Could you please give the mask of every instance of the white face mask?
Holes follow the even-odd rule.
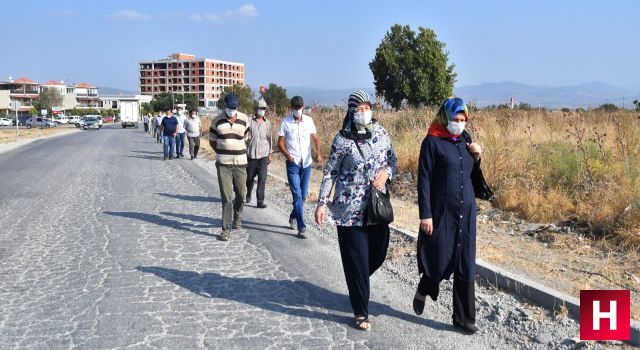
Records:
[[[449,121],[447,126],[447,130],[453,135],[460,135],[464,131],[465,125],[466,124],[463,120],[463,122],[459,122]]]
[[[264,110],[260,110],[260,108],[257,112],[257,114],[259,117],[263,117],[264,116],[266,111]]]
[[[293,116],[297,119],[301,117],[302,115],[302,110],[300,109],[298,110],[292,110],[292,112]]]
[[[234,116],[232,115],[235,115],[237,111],[236,109],[225,108],[225,112],[228,118],[229,117],[230,118]]]
[[[362,126],[366,126],[370,124],[372,119],[372,111],[368,110],[370,111],[358,112],[354,113],[354,122],[358,125]]]

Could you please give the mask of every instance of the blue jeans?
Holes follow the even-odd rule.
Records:
[[[173,156],[174,148],[175,137],[171,136],[164,135],[163,138],[164,142],[163,144],[164,156],[166,157]]]
[[[185,144],[185,137],[186,133],[178,133],[176,136],[175,140],[176,146],[176,156],[183,157],[183,153]]]
[[[298,228],[299,231],[306,228],[304,221],[304,213],[303,208],[304,202],[307,196],[311,170],[311,166],[304,168],[303,169],[302,164],[296,164],[290,161],[286,161],[287,176],[293,199],[293,209],[290,215],[290,219],[296,219]]]

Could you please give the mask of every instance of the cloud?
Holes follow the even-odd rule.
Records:
[[[203,14],[193,14],[187,17],[188,20],[192,22],[197,23],[207,22],[217,24],[222,24],[228,21],[237,21],[244,22],[254,17],[258,17],[258,12],[256,7],[252,4],[246,4],[236,9],[230,10],[221,15],[215,13]]]
[[[253,17],[258,16],[258,12],[256,8],[253,4],[246,4],[237,9],[232,10],[225,12],[225,17],[232,20],[245,21]]]
[[[110,15],[106,17],[107,19],[114,20],[126,21],[137,22],[143,22],[151,20],[151,15],[144,14],[133,10],[121,10]]]
[[[67,10],[63,11],[47,11],[46,14],[47,16],[56,17],[67,17],[78,16],[79,14],[79,12],[70,10]]]

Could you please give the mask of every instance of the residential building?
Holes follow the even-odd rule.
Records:
[[[102,96],[98,99],[100,99],[100,108],[104,110],[107,109],[111,109],[116,110],[120,108],[120,101],[137,101],[141,104],[146,103],[150,103],[153,97],[149,95],[143,95],[137,94],[139,95],[120,95]]]
[[[28,78],[23,77],[14,80],[10,78],[7,82],[0,82],[0,90],[8,91],[10,103],[16,101],[20,103],[18,111],[19,114],[26,114],[33,106],[34,101],[39,97],[40,88],[38,83]],[[15,108],[8,106],[2,106],[8,111],[15,112]]]
[[[195,94],[198,98],[200,107],[215,107],[224,87],[236,84],[244,85],[245,77],[245,68],[243,63],[232,62],[206,58],[197,58],[193,55],[181,53],[176,53],[164,59],[145,61],[139,62],[139,78],[140,94],[154,96],[167,92],[179,95],[188,93]]]

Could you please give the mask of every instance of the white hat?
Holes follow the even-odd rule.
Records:
[[[261,97],[258,101],[257,109],[258,108],[267,108],[267,104],[265,100],[262,98]]]

